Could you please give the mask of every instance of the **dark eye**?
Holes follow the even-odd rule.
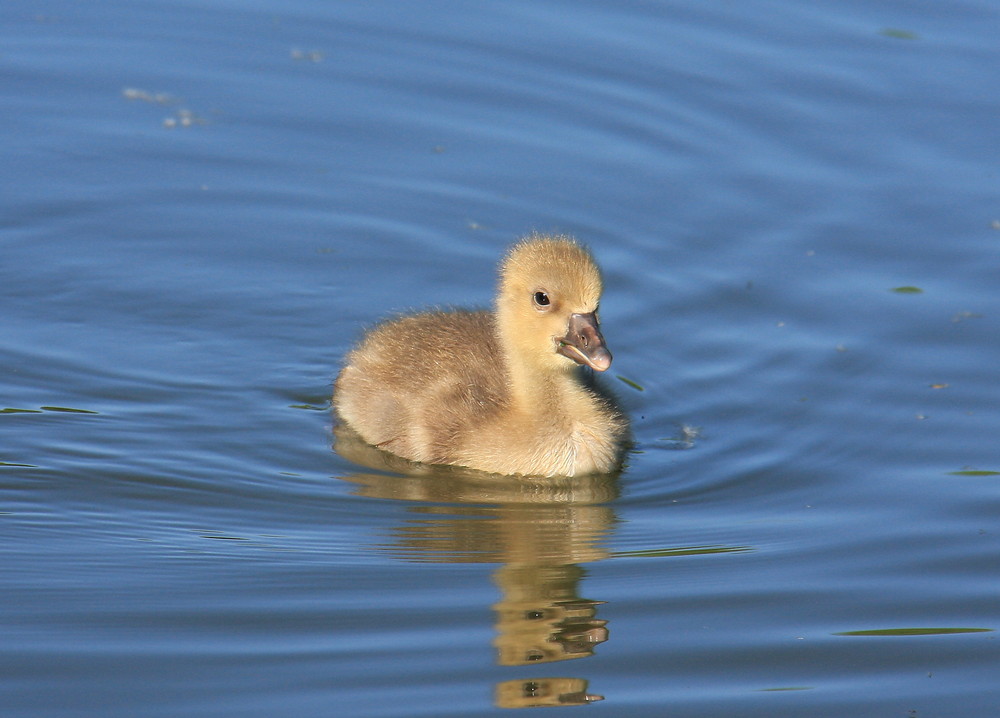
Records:
[[[546,307],[550,305],[550,301],[549,297],[547,293],[543,291],[536,291],[533,295],[533,301],[536,307]]]

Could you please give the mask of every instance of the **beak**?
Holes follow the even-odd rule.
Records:
[[[606,346],[598,325],[596,314],[592,312],[587,314],[579,314],[575,313],[570,316],[566,335],[558,340],[558,353],[568,357],[579,363],[590,367],[596,371],[605,371],[611,366],[612,356]]]

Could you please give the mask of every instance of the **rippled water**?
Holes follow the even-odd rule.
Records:
[[[499,714],[512,707],[563,704],[596,716],[971,716],[997,711],[1000,486],[997,263],[1000,234],[997,8],[991,3],[572,3],[64,2],[0,7],[3,207],[0,240],[0,696],[4,716],[431,716]],[[328,393],[342,357],[367,324],[409,307],[490,303],[495,261],[511,241],[532,230],[570,232],[591,246],[606,272],[602,324],[616,363],[603,379],[629,410],[637,443],[621,476],[583,481],[496,481],[455,472],[407,477],[369,470],[336,453]]]

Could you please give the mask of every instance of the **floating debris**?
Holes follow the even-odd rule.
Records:
[[[946,635],[972,633],[993,632],[992,628],[966,627],[926,627],[928,628],[920,627],[916,628],[901,628],[866,630],[839,632],[831,634],[837,636],[915,636],[938,635]]]
[[[918,35],[916,33],[906,30],[895,28],[883,28],[880,32],[881,35],[895,39],[912,40],[918,39]]]
[[[694,448],[696,440],[700,437],[701,432],[700,428],[684,424],[679,427],[679,436],[673,437],[662,438],[658,440],[660,446],[672,450],[685,450]]]
[[[131,101],[141,101],[156,104],[165,105],[176,104],[180,99],[167,93],[157,92],[150,92],[137,88],[124,88],[122,91],[122,96]]]
[[[65,407],[51,406],[41,406],[40,409],[44,411],[68,413],[85,414],[97,415],[99,412],[89,410]]]
[[[742,553],[755,551],[752,546],[744,545],[695,545],[691,546],[673,547],[658,549],[646,549],[616,552],[612,555],[616,558],[657,558],[730,553]]]
[[[618,379],[627,385],[640,392],[644,391],[644,387],[632,380],[622,375],[615,375]]]
[[[208,124],[208,120],[192,111],[185,109],[180,109],[172,115],[163,120],[163,126],[169,129],[180,127],[189,127]]]
[[[918,294],[923,293],[924,290],[918,287],[914,286],[901,286],[890,289],[892,292],[902,294]]]
[[[131,101],[138,101],[161,105],[175,105],[180,103],[181,99],[168,93],[156,92],[150,92],[142,89],[129,87],[122,90],[122,96]],[[189,109],[179,108],[173,114],[162,121],[162,125],[169,129],[208,124],[208,120],[204,117]]]
[[[48,412],[72,413],[79,414],[99,415],[99,412],[89,410],[65,407],[51,406],[42,406],[37,409],[9,408],[0,409],[0,414],[38,414]]]
[[[329,411],[331,404],[329,401],[322,404],[297,404],[289,405],[289,408],[298,410],[317,411]]]
[[[316,50],[305,51],[293,48],[290,53],[291,59],[298,61],[305,61],[315,63],[321,62],[324,58],[324,53]]]

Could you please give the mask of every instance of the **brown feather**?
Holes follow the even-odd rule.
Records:
[[[576,363],[556,351],[572,314],[595,313],[601,292],[600,274],[589,253],[569,238],[534,235],[512,247],[502,263],[495,311],[428,311],[385,322],[372,329],[348,357],[335,385],[334,404],[340,417],[368,443],[405,458],[424,463],[460,465],[495,473],[543,476],[570,476],[614,471],[619,465],[628,422],[612,402],[582,383]],[[543,290],[552,304],[538,308],[532,297]]]

